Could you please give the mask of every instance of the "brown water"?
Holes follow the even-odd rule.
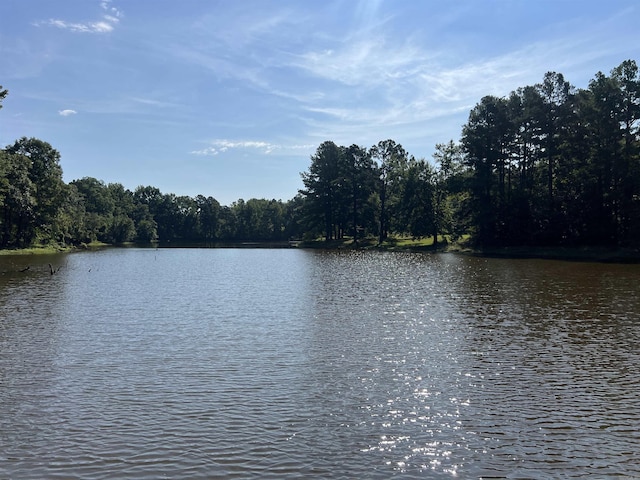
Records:
[[[450,254],[346,253],[293,250],[110,249],[99,252],[43,257],[0,257],[0,478],[378,478],[476,478],[480,477],[541,478],[640,476],[640,266],[525,260],[483,259]],[[51,276],[48,263],[61,270]]]

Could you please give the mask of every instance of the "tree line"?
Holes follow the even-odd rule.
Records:
[[[37,244],[76,245],[100,242],[115,244],[130,242],[147,243],[211,244],[221,242],[278,242],[301,235],[296,222],[297,199],[289,201],[258,199],[238,200],[224,207],[214,197],[201,195],[193,197],[164,193],[154,186],[140,186],[131,191],[119,183],[106,183],[93,177],[86,177],[67,183],[63,181],[59,152],[44,140],[23,137],[0,151],[0,249],[23,248]],[[8,92],[0,86],[0,107]]]
[[[640,165],[638,127],[640,119],[640,83],[636,61],[626,60],[606,75],[599,71],[585,89],[575,89],[560,73],[548,72],[540,83],[519,88],[504,97],[486,96],[471,110],[458,142],[438,143],[432,162],[414,158],[392,140],[383,141],[367,149],[356,145],[346,147],[324,142],[312,157],[310,169],[302,175],[305,220],[308,231],[324,235],[326,239],[377,235],[382,242],[390,233],[418,237],[445,234],[455,237],[468,232],[479,246],[546,246],[567,245],[640,246]]]
[[[599,71],[584,90],[572,87],[560,73],[548,72],[539,84],[519,88],[504,97],[486,96],[471,110],[459,140],[436,145],[432,161],[416,158],[393,140],[384,140],[368,148],[359,145],[341,146],[331,141],[323,142],[312,156],[308,171],[300,173],[303,186],[292,200],[241,199],[225,207],[211,196],[180,196],[164,193],[152,186],[139,186],[133,191],[89,177],[64,183],[59,153],[45,141],[23,137],[0,151],[0,249],[51,243],[70,245],[99,241],[109,243],[132,242],[195,243],[284,241],[293,238],[353,239],[355,245],[365,238],[376,238],[380,243],[391,236],[432,237],[437,245],[438,239],[469,234],[480,246],[535,245],[577,245],[634,246],[640,245],[640,166],[638,128],[640,117],[640,82],[636,61],[626,60],[606,75]],[[0,106],[8,92],[0,87]]]
[[[349,235],[356,244],[363,237],[375,236],[381,244],[391,234],[418,237],[432,236],[437,240],[439,233],[454,233],[452,222],[448,222],[446,203],[450,203],[456,196],[451,188],[450,195],[445,195],[446,184],[450,182],[451,173],[444,168],[436,169],[427,161],[410,156],[401,145],[390,139],[382,141],[368,149],[354,144],[348,147],[340,146],[330,141],[323,142],[312,157],[309,171],[302,174],[304,189],[300,190],[303,205],[301,221],[309,237],[323,235],[326,240],[341,239]],[[437,145],[439,156],[447,156],[450,148],[457,152],[456,145]]]
[[[156,242],[212,244],[218,242],[281,241],[296,235],[293,228],[292,202],[259,199],[239,200],[228,206],[222,206],[214,198],[201,195],[193,197],[162,193],[159,189],[151,186],[139,186],[133,192],[118,183],[107,183],[88,176],[65,184],[59,162],[60,154],[46,142],[31,138],[22,138],[0,152],[0,248],[22,248],[37,244],[79,245],[98,241],[113,244],[129,242],[148,243]]]
[[[608,76],[599,71],[590,82],[587,89],[574,89],[560,73],[548,72],[540,84],[520,88],[503,98],[485,96],[471,111],[467,124],[463,127],[461,142],[465,156],[464,162],[470,173],[468,189],[473,199],[473,224],[478,241],[483,244],[513,245],[526,244],[559,245],[638,245],[640,229],[640,168],[638,126],[640,115],[640,84],[636,62],[628,59],[612,70]]]

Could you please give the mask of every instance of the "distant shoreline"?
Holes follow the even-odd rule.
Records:
[[[536,247],[526,246],[491,248],[475,248],[455,243],[439,242],[436,248],[432,242],[421,240],[406,240],[392,239],[381,245],[370,239],[365,239],[356,244],[349,240],[324,240],[308,241],[296,240],[276,242],[237,242],[203,243],[179,243],[137,244],[133,243],[113,245],[104,243],[84,244],[80,246],[39,246],[22,249],[12,249],[0,250],[0,256],[23,255],[49,255],[61,253],[68,253],[106,248],[213,248],[281,249],[291,248],[352,251],[367,250],[398,252],[453,253],[480,257],[514,259],[546,259],[555,260],[634,264],[640,263],[640,249],[613,247]]]

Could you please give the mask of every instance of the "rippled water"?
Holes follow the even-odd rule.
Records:
[[[480,477],[541,478],[640,476],[640,267],[531,260],[484,259],[446,254],[224,249],[112,249],[99,252],[45,257],[0,257],[0,478],[389,478],[476,478]],[[50,276],[48,263],[61,270]]]

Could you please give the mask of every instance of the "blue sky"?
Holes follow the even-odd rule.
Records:
[[[240,198],[291,199],[302,186],[299,173],[308,169],[310,156],[324,140],[367,147],[390,137],[416,157],[431,159],[435,144],[458,138],[471,108],[486,94],[507,95],[516,88],[540,82],[547,71],[559,71],[576,87],[585,88],[598,70],[606,73],[626,59],[640,60],[640,3],[635,0],[445,0],[294,0],[1,0],[0,5],[0,85],[10,90],[0,114],[0,146],[8,145],[23,136],[41,138],[60,151],[65,182],[88,176],[134,188],[139,185],[153,185],[165,193],[212,196],[227,205]]]

